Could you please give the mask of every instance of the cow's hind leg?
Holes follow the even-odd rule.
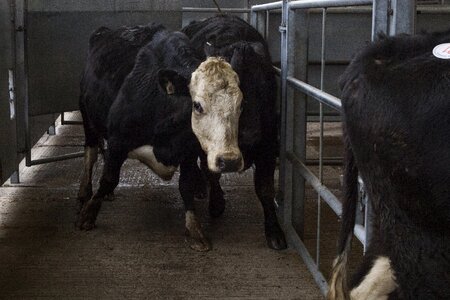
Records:
[[[93,197],[83,205],[78,218],[77,225],[81,230],[91,230],[95,225],[95,221],[101,206],[102,200],[113,192],[119,181],[121,167],[127,156],[126,151],[120,147],[116,147],[112,142],[106,151],[105,162],[102,177],[101,177],[99,189]]]
[[[351,289],[350,294],[350,298],[353,300],[379,300],[388,299],[390,294],[394,292],[397,286],[395,279],[395,275],[388,257],[380,256],[374,259],[372,266],[359,284],[355,287]]]
[[[202,157],[201,162],[201,168],[206,177],[208,184],[209,190],[208,188],[209,194],[209,212],[210,216],[215,217],[220,217],[223,213],[225,209],[224,193],[220,185],[220,181],[221,173],[214,173],[209,170],[207,164],[206,157]]]
[[[78,200],[82,206],[93,194],[92,189],[92,173],[94,164],[97,160],[98,152],[98,145],[90,146],[86,145],[84,151],[84,166],[78,193]]]
[[[279,250],[287,248],[287,245],[283,231],[281,229],[276,216],[274,201],[275,192],[274,187],[274,174],[276,162],[275,156],[271,155],[258,155],[255,160],[254,182],[256,193],[263,207],[265,222],[265,235],[268,246],[273,249]]]
[[[96,161],[98,156],[99,138],[97,134],[90,124],[89,119],[85,111],[84,106],[81,106],[81,111],[83,119],[83,123],[85,136],[84,159],[84,166],[77,198],[82,206],[93,194],[92,189],[92,173],[93,167]]]
[[[191,248],[197,251],[208,251],[211,249],[211,245],[204,235],[200,224],[195,214],[194,203],[195,184],[196,178],[193,174],[199,168],[196,164],[196,158],[191,161],[187,161],[180,164],[180,169],[179,188],[184,204],[186,213],[185,218],[186,216],[186,240]]]

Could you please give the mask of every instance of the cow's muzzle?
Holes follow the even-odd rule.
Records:
[[[218,156],[216,159],[216,166],[219,171],[223,173],[226,172],[232,172],[241,171],[243,168],[243,161],[242,156],[238,156],[237,158],[232,158],[225,156]]]

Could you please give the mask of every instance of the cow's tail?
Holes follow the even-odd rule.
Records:
[[[327,299],[332,300],[337,300],[350,299],[347,284],[347,261],[351,246],[351,242],[353,235],[353,231],[355,224],[356,208],[358,200],[358,171],[350,142],[344,128],[344,142],[345,146],[344,161],[345,168],[344,171],[344,191],[343,208],[341,229],[338,246],[338,255],[333,263],[333,267],[329,284],[329,289]]]

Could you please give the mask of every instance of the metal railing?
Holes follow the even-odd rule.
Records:
[[[314,0],[288,1],[284,0],[276,2],[252,6],[250,19],[253,26],[264,35],[268,30],[268,19],[271,11],[282,9],[282,20],[279,29],[281,33],[281,69],[274,68],[280,76],[281,86],[281,124],[280,175],[279,182],[282,201],[280,205],[285,233],[290,245],[297,250],[312,274],[322,293],[326,294],[328,288],[326,280],[319,269],[320,263],[320,234],[321,204],[322,200],[332,209],[337,216],[342,217],[342,204],[339,200],[323,182],[323,169],[324,165],[323,148],[324,117],[323,104],[335,110],[341,112],[341,100],[333,95],[324,92],[325,55],[326,49],[325,31],[327,20],[327,10],[348,7],[355,10],[362,6],[364,10],[372,12],[372,39],[376,38],[376,33],[381,32],[392,34],[403,32],[410,33],[414,32],[416,7],[414,1],[364,0]],[[320,87],[318,88],[306,82],[308,62],[307,52],[308,30],[308,10],[322,10],[322,19],[321,60]],[[306,164],[306,127],[307,123],[306,106],[307,96],[319,102],[320,116],[320,125],[318,171],[318,177]],[[316,256],[314,260],[303,242],[305,200],[305,183],[309,183],[317,193]],[[355,235],[366,248],[370,240],[371,232],[370,218],[371,212],[369,202],[364,197],[365,207],[363,216],[359,216],[354,231]]]

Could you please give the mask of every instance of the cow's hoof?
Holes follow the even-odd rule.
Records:
[[[187,230],[186,235],[186,239],[185,239],[191,249],[192,249],[199,252],[207,252],[207,251],[211,250],[212,247],[210,242],[204,237],[192,237]]]
[[[268,247],[275,250],[282,250],[287,248],[287,245],[285,237],[283,231],[279,228],[275,229],[273,229],[269,231],[266,231],[266,239]]]
[[[78,217],[77,223],[77,227],[81,230],[90,230],[94,228],[95,226],[95,221],[101,206],[101,202],[100,201],[96,201],[92,199],[86,203],[81,210]]]
[[[225,209],[225,200],[222,195],[217,197],[213,198],[210,199],[209,206],[209,213],[211,217],[215,218],[220,217],[223,213]]]

